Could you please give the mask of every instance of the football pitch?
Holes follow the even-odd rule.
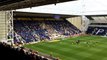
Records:
[[[50,54],[55,57],[60,59],[61,60],[107,60],[107,38],[103,37],[95,36],[78,36],[80,37],[65,38],[66,39],[62,38],[64,39],[58,39],[61,41],[46,42],[41,42],[33,44],[25,45],[25,47],[33,49],[33,50],[41,52],[45,54]],[[79,43],[75,43],[78,41],[79,39]]]

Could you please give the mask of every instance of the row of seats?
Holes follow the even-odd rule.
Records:
[[[89,27],[87,31],[88,34],[99,35],[103,36],[107,36],[107,27]]]
[[[27,43],[40,40],[46,40],[44,39],[51,40],[55,38],[58,38],[60,36],[69,36],[80,33],[80,30],[78,29],[66,20],[53,20],[39,21],[40,20],[32,21],[23,21],[15,20],[14,22],[15,38],[14,36],[15,41],[20,40],[24,39],[22,40]]]
[[[36,52],[30,49],[29,49],[22,47],[17,47],[19,46],[15,47],[13,46],[3,42],[0,42],[0,59],[5,60],[59,60],[55,58],[53,59],[52,57],[52,59],[39,55],[39,52]]]

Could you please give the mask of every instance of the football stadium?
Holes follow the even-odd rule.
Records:
[[[0,59],[3,60],[107,60],[107,35],[107,7],[106,9],[107,4],[103,2],[107,2],[106,0],[102,2],[101,0],[95,0],[96,3],[92,3],[95,1],[91,0],[87,1],[83,0],[1,0],[0,3],[0,57],[1,55]]]

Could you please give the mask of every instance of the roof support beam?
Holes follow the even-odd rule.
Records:
[[[54,4],[62,2],[72,1],[74,0],[25,0],[20,2],[19,2],[6,5],[0,6],[0,10],[13,10],[21,8],[26,8],[30,7],[39,6],[50,4]]]

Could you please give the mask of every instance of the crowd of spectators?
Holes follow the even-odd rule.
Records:
[[[75,34],[81,33],[80,32],[80,30],[78,29],[73,25],[66,20],[51,20],[39,21],[41,20],[29,21],[30,20],[26,21],[21,21],[15,20],[14,23],[15,36],[14,39],[16,41],[20,41],[20,40],[26,43],[37,41],[44,40],[50,40],[63,37],[69,37]]]
[[[5,60],[59,60],[51,57],[49,58],[39,55],[39,52],[37,51],[33,51],[33,50],[22,47],[10,45],[6,43],[2,42],[0,42],[0,59]]]

